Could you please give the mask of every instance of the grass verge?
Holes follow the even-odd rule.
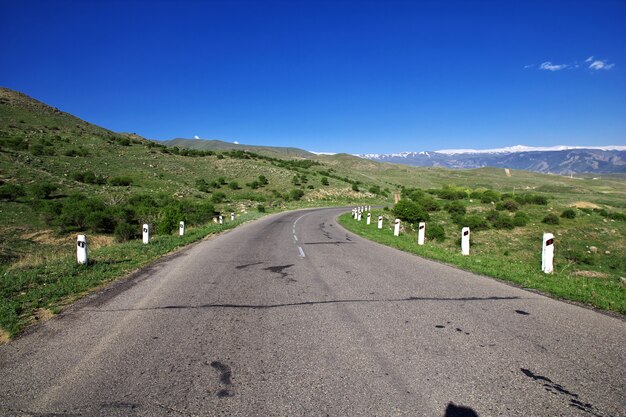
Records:
[[[70,303],[108,282],[112,281],[150,263],[171,251],[202,239],[209,235],[233,228],[247,221],[262,217],[263,213],[251,212],[246,214],[242,214],[233,222],[226,221],[223,225],[212,223],[199,227],[187,229],[184,237],[176,235],[158,235],[151,238],[150,244],[145,245],[139,240],[105,246],[89,250],[89,265],[78,265],[73,247],[68,248],[67,255],[60,256],[52,261],[33,266],[25,266],[0,269],[0,333],[5,334],[0,340],[7,341],[7,333],[11,338],[18,334],[27,326],[46,319],[59,312]]]
[[[353,219],[349,212],[338,217],[339,223],[348,230],[373,241],[427,258],[454,265],[462,269],[514,283],[524,288],[535,289],[555,298],[579,302],[601,309],[626,314],[626,291],[622,285],[613,281],[580,276],[571,275],[567,269],[557,267],[554,274],[543,274],[540,269],[541,258],[539,252],[534,263],[494,254],[483,254],[467,256],[460,255],[460,246],[456,252],[436,242],[428,242],[422,246],[418,246],[415,232],[401,233],[400,237],[394,237],[387,220],[384,228],[378,229],[375,220],[368,226],[364,220],[360,222]],[[371,218],[375,219],[380,213],[374,212]]]

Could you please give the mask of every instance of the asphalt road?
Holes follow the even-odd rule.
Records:
[[[625,416],[626,321],[564,303],[364,240],[344,230],[334,221],[341,209],[319,209],[273,215],[190,247],[101,292],[77,303],[74,307],[0,349],[0,415],[65,416],[310,416]]]

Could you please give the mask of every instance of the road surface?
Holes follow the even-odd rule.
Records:
[[[317,209],[272,215],[186,249],[76,304],[73,308],[0,348],[0,415],[51,416],[402,416],[626,416],[624,350],[626,339],[626,324],[623,320],[555,300],[364,240],[346,231],[334,221],[341,209]]]

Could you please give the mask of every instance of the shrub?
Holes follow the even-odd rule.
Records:
[[[556,225],[560,224],[559,217],[552,213],[547,215],[543,218],[542,223]]]
[[[198,190],[202,192],[208,193],[209,191],[209,185],[204,179],[200,178],[195,181],[195,185]]]
[[[429,214],[419,205],[411,200],[405,199],[401,199],[395,206],[393,211],[396,216],[401,220],[406,221],[413,224],[417,224],[418,222],[430,220]]]
[[[130,146],[131,144],[130,140],[126,138],[119,140],[118,144],[119,143],[122,146]]]
[[[513,218],[513,222],[515,226],[520,227],[526,226],[529,220],[528,216],[526,213],[522,212],[517,212]]]
[[[26,193],[23,186],[14,184],[5,184],[0,186],[0,200],[14,201],[18,198],[26,195]]]
[[[509,230],[514,228],[515,226],[513,218],[512,218],[507,215],[500,215],[497,219],[492,222],[492,224],[495,229],[507,229]]]
[[[500,193],[496,192],[492,190],[488,190],[483,192],[480,198],[481,203],[486,204],[494,203],[500,200]]]
[[[129,177],[125,176],[122,176],[118,177],[114,177],[109,180],[109,184],[113,186],[130,186],[132,183],[132,179]]]
[[[174,230],[178,228],[180,221],[185,221],[186,219],[183,212],[181,204],[177,202],[169,205],[162,211],[161,216],[159,222],[157,226],[157,233],[164,235],[171,234]]]
[[[498,212],[494,210],[490,210],[485,216],[486,220],[493,222],[497,220],[501,217],[499,212]]]
[[[352,191],[358,192],[360,191],[357,183],[355,183],[357,182],[353,183],[351,189],[352,187]]]
[[[453,201],[446,206],[446,210],[452,215],[465,215],[467,212],[466,206],[464,204],[459,201]]]
[[[239,183],[235,181],[231,181],[228,185],[230,189],[235,190],[239,190],[240,188]]]
[[[36,198],[41,199],[48,199],[52,193],[58,189],[58,186],[48,183],[40,183],[34,185],[32,189],[33,194]]]
[[[425,235],[427,239],[431,240],[444,241],[446,237],[445,234],[445,230],[443,226],[439,224],[434,223],[432,224],[428,224],[426,227]]]
[[[289,199],[293,201],[298,201],[304,196],[304,192],[302,190],[298,189],[294,189],[290,191],[289,195]]]
[[[139,226],[136,224],[130,224],[126,222],[120,222],[115,226],[114,233],[115,237],[118,242],[125,242],[130,240],[138,236],[139,236]]]
[[[259,204],[258,206],[257,204],[257,208],[258,212],[263,213],[267,212],[266,211],[266,209],[264,205]]]
[[[215,192],[211,197],[211,201],[216,204],[222,203],[222,202],[226,201],[226,194],[222,192]]]
[[[576,217],[576,212],[572,209],[567,209],[563,211],[561,215],[562,218],[573,219]]]
[[[453,221],[457,224],[462,227],[468,227],[474,231],[487,230],[490,228],[489,224],[487,220],[477,215],[469,215],[467,216],[457,216],[453,217]]]
[[[322,185],[327,186],[329,185],[329,182],[327,177],[322,177],[320,181]]]
[[[507,210],[513,212],[517,211],[519,208],[519,204],[513,200],[509,199],[497,203],[496,206],[496,210],[501,210],[499,211]]]
[[[263,175],[260,175],[258,178],[260,185],[263,186],[268,185],[269,183],[268,179]]]

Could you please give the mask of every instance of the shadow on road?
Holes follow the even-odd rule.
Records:
[[[447,407],[445,411],[444,417],[479,417],[479,415],[472,409],[468,407],[460,406],[455,405],[454,403],[450,402]]]
[[[348,303],[370,303],[393,302],[439,301],[462,302],[506,301],[511,300],[517,300],[522,298],[517,296],[503,297],[494,296],[492,297],[461,297],[457,298],[437,297],[411,297],[400,299],[357,299],[335,300],[306,301],[302,302],[261,305],[247,304],[214,304],[190,305],[171,305],[140,308],[116,309],[82,309],[82,311],[105,312],[131,311],[181,309],[216,309],[223,308],[246,309],[269,309],[287,307],[293,307],[313,305],[335,304]]]

